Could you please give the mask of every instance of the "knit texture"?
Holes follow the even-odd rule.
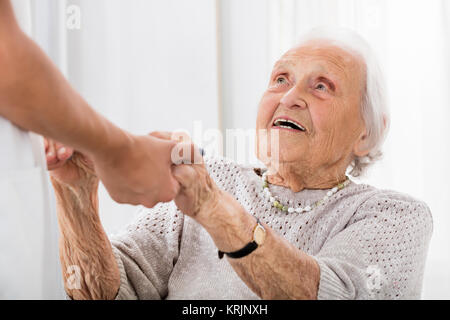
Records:
[[[419,299],[421,295],[423,276],[429,241],[432,233],[432,218],[428,206],[423,202],[401,193],[389,190],[381,190],[368,185],[352,182],[314,210],[302,214],[283,212],[273,207],[262,191],[261,179],[252,167],[242,166],[226,159],[211,158],[205,160],[208,171],[218,186],[232,195],[247,211],[271,227],[274,231],[301,250],[316,259],[320,268],[320,279],[318,299]],[[116,299],[259,299],[238,276],[226,259],[217,259],[217,249],[208,233],[190,217],[184,216],[172,202],[158,205],[151,209],[141,208],[138,217],[121,233],[110,238],[121,275],[121,285]],[[328,190],[305,190],[295,193],[285,187],[270,185],[270,190],[283,203],[293,207],[311,205],[322,198]]]

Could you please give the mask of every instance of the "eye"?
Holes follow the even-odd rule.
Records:
[[[287,83],[287,82],[286,78],[282,76],[279,76],[275,79],[276,85],[282,85]]]
[[[319,90],[320,91],[327,91],[328,88],[327,87],[325,84],[320,82],[321,83],[316,84],[315,89]]]

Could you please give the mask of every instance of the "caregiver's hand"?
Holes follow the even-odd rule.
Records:
[[[119,203],[140,204],[151,208],[159,202],[167,202],[173,200],[179,190],[179,185],[172,175],[171,170],[172,163],[171,158],[171,151],[177,142],[163,139],[152,136],[140,136],[128,135],[128,140],[119,147],[109,149],[105,152],[88,156],[75,152],[80,161],[94,172],[102,182],[112,198]],[[73,161],[67,161],[74,151],[58,143],[45,139],[48,169],[53,171],[52,176],[62,179],[69,178],[70,183],[82,183],[76,179],[83,177],[74,172],[79,169]]]
[[[173,141],[160,139],[149,135],[143,136],[139,136],[128,134],[127,141],[116,148],[112,148],[100,154],[96,154],[90,155],[94,164],[95,171],[113,199],[119,203],[140,204],[150,208],[160,202],[167,202],[173,200],[179,190],[179,185],[172,175],[171,170],[172,163],[171,158],[171,150],[177,143]]]

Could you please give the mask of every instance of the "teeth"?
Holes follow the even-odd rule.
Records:
[[[304,130],[306,129],[296,123],[287,119],[277,119],[274,123],[274,125],[279,127],[292,129],[293,128],[285,125],[279,124],[282,123],[288,123],[292,124],[297,128],[302,131],[306,131]]]

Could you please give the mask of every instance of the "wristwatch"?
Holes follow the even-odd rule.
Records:
[[[253,241],[249,243],[241,249],[233,252],[228,252],[218,251],[218,255],[219,259],[223,258],[224,254],[231,258],[241,258],[246,256],[252,252],[264,243],[266,235],[266,231],[265,229],[257,218],[257,223],[253,230]]]

